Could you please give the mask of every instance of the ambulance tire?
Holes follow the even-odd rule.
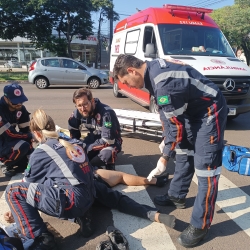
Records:
[[[150,99],[149,111],[152,113],[158,113],[158,107],[156,103],[155,104],[155,100],[154,96],[151,96]]]
[[[239,116],[239,114],[236,115],[228,116],[227,117],[227,121],[231,121]]]
[[[116,81],[115,81],[113,85],[113,92],[114,96],[118,98],[122,97],[122,94],[118,92],[118,85]]]

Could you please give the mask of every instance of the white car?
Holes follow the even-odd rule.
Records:
[[[48,57],[46,58],[40,58],[35,61],[30,65],[28,79],[30,83],[35,84],[38,89],[44,89],[51,85],[69,85],[67,86],[76,85],[88,85],[89,87],[94,89],[99,88],[100,85],[108,83],[108,74],[104,71],[98,69],[90,68],[78,61],[74,60],[70,58],[62,57]]]

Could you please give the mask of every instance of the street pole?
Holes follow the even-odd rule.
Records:
[[[113,35],[113,7],[112,5],[110,20],[110,28],[109,43],[109,57],[111,54],[111,46]],[[110,1],[113,3],[113,0]]]

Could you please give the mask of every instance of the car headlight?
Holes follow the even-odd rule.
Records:
[[[100,74],[108,75],[107,74],[105,71],[100,71]]]

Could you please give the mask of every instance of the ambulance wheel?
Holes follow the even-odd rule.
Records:
[[[38,89],[46,89],[49,85],[49,84],[48,80],[44,77],[38,77],[37,79],[36,77],[35,84]]]
[[[150,99],[149,111],[152,113],[158,113],[158,107],[156,103],[155,104],[155,100],[154,96],[151,96]]]
[[[237,115],[227,116],[227,121],[230,121],[238,117],[239,115],[238,113]]]
[[[117,82],[114,82],[113,87],[113,92],[114,96],[118,98],[121,97],[122,97],[122,96],[121,92],[120,94],[118,90],[118,86]]]

